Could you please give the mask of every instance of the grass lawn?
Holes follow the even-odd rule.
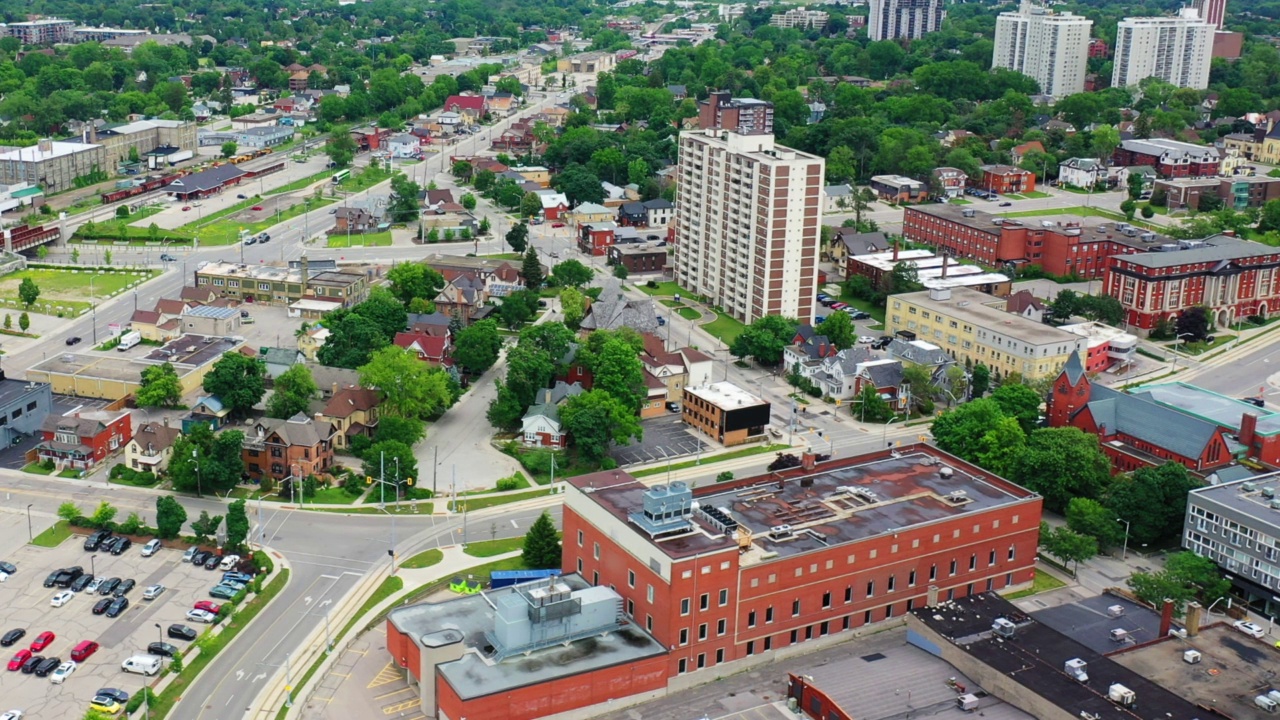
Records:
[[[332,171],[323,171],[311,176],[297,180],[275,189],[268,191],[267,196],[285,193],[307,188],[319,182],[331,179],[332,175]]]
[[[524,542],[524,536],[486,541],[473,542],[468,544],[465,549],[466,554],[478,557],[491,557],[522,549]]]
[[[349,192],[358,192],[369,188],[390,179],[391,175],[374,164],[357,173],[353,173],[338,186],[341,190]]]
[[[0,303],[15,309],[22,309],[18,294],[18,287],[24,279],[30,278],[40,290],[40,295],[32,309],[55,314],[61,309],[64,314],[77,314],[90,308],[93,303],[84,299],[89,298],[98,303],[114,294],[125,290],[130,283],[147,281],[156,276],[159,271],[116,271],[96,272],[39,268],[29,268],[3,277],[0,281]],[[94,287],[90,293],[90,278]]]
[[[305,501],[309,503],[322,504],[353,504],[356,499],[340,487],[326,487],[328,488],[318,489],[314,496]]]
[[[522,260],[524,256],[519,253],[510,252],[506,253],[483,254],[478,257],[481,257],[502,260]]]
[[[420,569],[430,567],[440,562],[443,558],[443,552],[438,549],[431,549],[416,555],[401,563],[400,567],[406,569]]]
[[[332,198],[323,198],[309,201],[305,198],[299,200],[293,205],[279,213],[262,213],[264,218],[256,222],[246,222],[230,219],[219,219],[209,223],[207,218],[201,226],[189,224],[183,228],[192,235],[199,238],[201,246],[216,245],[230,245],[239,242],[242,230],[255,235],[275,225],[299,216],[306,212],[337,202]],[[254,203],[253,199],[245,202]]]
[[[963,198],[957,197],[949,200],[949,204],[960,205],[969,205],[973,202]]]
[[[1049,193],[1038,191],[1031,191],[1029,192],[1022,193],[1022,197],[1030,199],[1040,199],[1052,197]]]
[[[1013,600],[1034,595],[1063,587],[1065,587],[1065,583],[1049,573],[1042,571],[1037,571],[1031,588],[1012,593],[1003,597],[1008,600]]]
[[[50,475],[55,471],[51,468],[47,468],[42,466],[36,462],[28,464],[21,469],[24,472],[41,475]]]
[[[686,306],[682,302],[678,302],[673,299],[663,299],[658,301],[662,305],[671,308],[681,308]]]
[[[389,246],[393,243],[390,231],[381,232],[362,234],[354,234],[350,236],[342,235],[329,235],[326,239],[326,247],[334,248]]]
[[[76,469],[68,468],[59,472],[57,476],[63,478],[73,479],[81,477],[81,471]]]
[[[636,288],[647,294],[658,296],[673,296],[678,294],[684,297],[694,297],[694,294],[680,287],[677,283],[669,281],[656,282],[656,287],[649,287],[647,283],[636,284]]]
[[[159,483],[161,479],[158,477],[153,476],[154,478],[150,483],[131,479],[119,478],[110,479],[109,482],[112,484],[134,487],[153,487]]]
[[[1199,355],[1227,344],[1235,339],[1235,335],[1231,334],[1221,333],[1214,336],[1214,341],[1211,343],[1198,342],[1194,343],[1186,343],[1181,346],[1175,346],[1180,351],[1185,354],[1192,355]]]
[[[726,346],[731,345],[744,330],[746,326],[741,322],[722,312],[716,311],[717,319],[701,326],[705,331],[721,340]]]
[[[51,548],[56,547],[72,535],[69,523],[65,520],[58,520],[55,524],[34,537],[30,543],[38,546]]]
[[[706,466],[721,462],[759,454],[782,451],[787,449],[791,446],[784,444],[770,444],[761,446],[755,446],[713,456],[704,457],[700,464],[696,459],[670,465],[670,470],[673,471],[702,466]],[[665,466],[629,472],[634,477],[642,477],[667,473],[669,469]]]
[[[464,506],[467,510],[472,511],[504,504],[537,498],[552,494],[552,489],[546,488],[526,492],[477,498],[467,498],[460,496],[459,503]],[[448,500],[442,498],[442,502],[448,504]]]
[[[693,321],[699,320],[701,317],[701,313],[693,308],[684,307],[676,308],[676,312],[682,317],[688,320]]]

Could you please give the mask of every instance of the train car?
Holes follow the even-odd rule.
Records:
[[[183,175],[180,173],[172,173],[168,175],[148,177],[136,186],[101,194],[102,204],[109,204],[164,188]]]

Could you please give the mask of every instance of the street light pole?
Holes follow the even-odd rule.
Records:
[[[34,504],[28,504],[26,507],[28,523],[29,531],[29,542],[33,540],[33,535],[31,515],[30,511],[33,505]]]
[[[1117,518],[1116,521],[1125,524],[1125,535],[1122,550],[1122,560],[1127,560],[1127,544],[1129,539],[1130,521]]]
[[[887,431],[890,424],[900,417],[896,415],[892,415],[890,419],[885,423],[882,437],[882,441],[888,448],[887,437]]]
[[[192,451],[192,456],[197,478],[197,497],[202,497],[200,473],[198,462],[197,450],[193,448]]]
[[[95,562],[97,555],[91,555],[90,562],[91,560],[91,575],[96,576],[96,564]]]

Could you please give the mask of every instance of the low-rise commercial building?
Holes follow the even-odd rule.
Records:
[[[239,148],[263,148],[274,147],[289,142],[295,133],[295,127],[291,125],[266,125],[268,126],[251,127],[232,133]]]
[[[1242,210],[1248,208],[1260,208],[1268,201],[1280,198],[1280,179],[1267,176],[1250,176],[1238,175],[1229,177],[1161,179],[1154,182],[1154,191],[1165,195],[1168,208],[1199,210],[1201,197],[1212,196],[1221,202],[1224,207]]]
[[[906,263],[915,268],[919,282],[927,289],[954,287],[969,287],[988,294],[1001,297],[1008,295],[1011,289],[1011,279],[1005,274],[988,272],[978,265],[960,263],[946,255],[938,256],[930,250],[898,250],[896,246],[892,251],[848,256],[845,263],[847,277],[862,276],[881,286],[899,263]]]
[[[661,272],[666,268],[668,257],[668,248],[665,241],[634,244],[612,245],[607,248],[608,265],[620,265],[626,268],[629,274],[641,274]]]
[[[1035,191],[1036,178],[1032,172],[1008,165],[981,165],[982,176],[978,184],[980,188],[1000,194],[1015,194]]]
[[[0,149],[0,183],[7,184],[27,183],[43,187],[47,193],[59,192],[74,187],[76,179],[107,170],[107,155],[104,147],[96,144],[77,142],[55,141],[46,138],[29,147]]]
[[[196,391],[214,362],[226,352],[232,352],[243,345],[243,339],[183,335],[142,356],[125,356],[94,354],[56,353],[28,368],[26,376],[29,381],[50,384],[53,393],[93,399],[118,400],[139,390],[141,372],[148,367],[167,362],[173,365],[179,377],[179,383],[183,394]]]
[[[1085,370],[1089,373],[1104,372],[1113,367],[1123,368],[1132,364],[1136,358],[1138,336],[1096,321],[1058,326],[1062,330],[1087,339],[1087,353],[1085,359]]]
[[[1085,338],[989,306],[990,296],[968,288],[958,287],[894,295],[887,301],[886,330],[889,334],[908,333],[904,337],[923,340],[938,345],[959,361],[975,365],[981,363],[990,368],[993,374],[1002,377],[1014,372],[1029,380],[1057,374],[1073,353],[1088,347]]]
[[[6,378],[4,372],[0,369],[0,440],[4,447],[9,447],[19,438],[36,434],[40,431],[45,420],[52,408],[52,387],[46,382],[29,382]]]
[[[683,393],[682,418],[685,423],[726,447],[765,439],[770,417],[770,403],[728,382],[718,382],[694,387],[686,386]]]
[[[131,414],[126,411],[88,411],[59,416],[54,414],[46,416],[42,425],[43,440],[35,447],[40,461],[52,461],[58,469],[89,470],[129,442],[132,435]]]
[[[928,190],[925,183],[899,175],[877,175],[870,178],[870,187],[880,200],[893,203],[914,203],[923,202],[928,199]]]
[[[362,272],[310,268],[305,261],[287,267],[276,265],[252,265],[212,261],[195,272],[196,287],[211,289],[220,296],[252,302],[286,306],[304,300],[316,300],[329,303],[334,307],[349,307],[365,300],[369,292],[369,277]]]

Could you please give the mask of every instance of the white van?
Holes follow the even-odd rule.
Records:
[[[161,658],[157,656],[147,655],[135,655],[125,660],[121,666],[123,671],[133,673],[149,676],[154,676],[159,672],[161,665]]]
[[[144,545],[141,551],[141,555],[144,557],[152,557],[161,547],[161,541],[158,539],[152,539]]]
[[[223,571],[228,571],[233,569],[242,558],[238,555],[233,554],[225,557],[221,562],[218,568]]]

